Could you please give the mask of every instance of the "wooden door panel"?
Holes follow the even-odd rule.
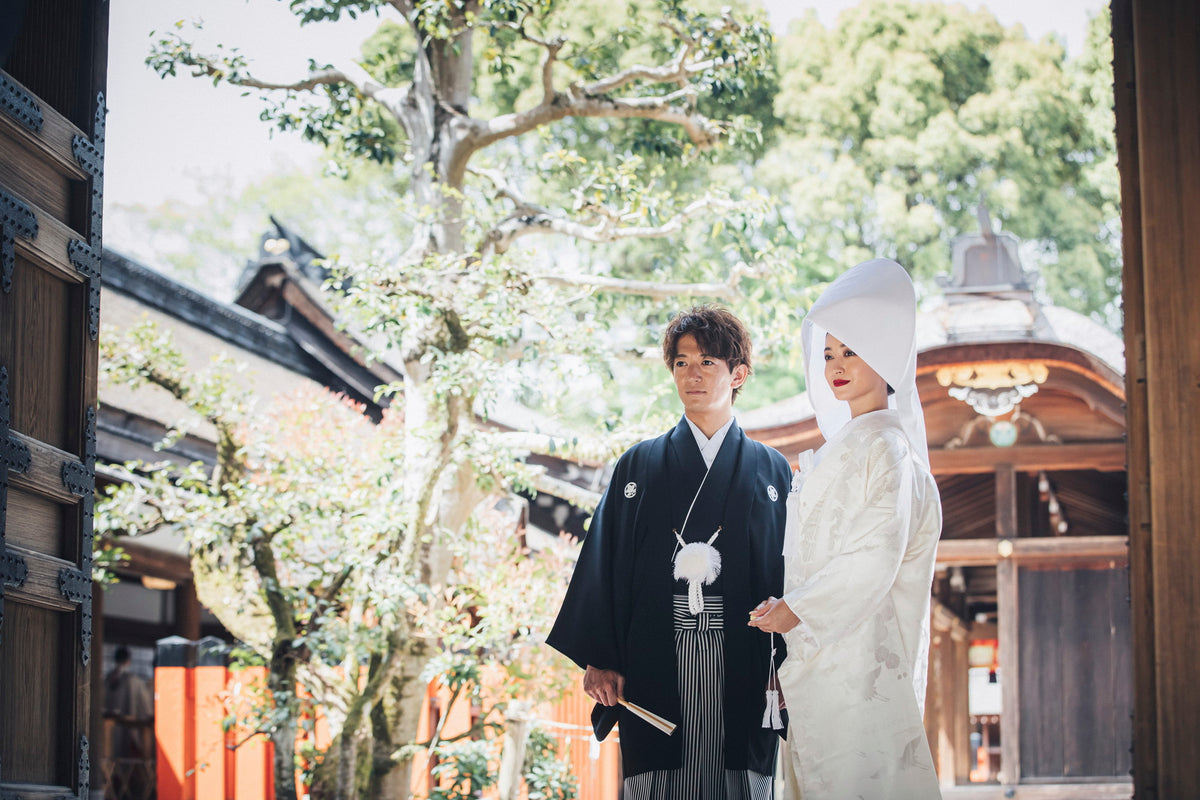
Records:
[[[75,386],[71,385],[71,342],[79,336],[79,327],[72,318],[71,290],[76,288],[18,255],[12,277],[12,289],[0,298],[0,364],[7,365],[11,376],[20,376],[20,380],[10,379],[11,429],[62,450],[74,450],[78,446],[68,438],[77,427],[69,423],[69,408],[77,408],[78,372],[75,376]]]
[[[0,798],[82,800],[89,796],[91,749],[89,734],[92,618],[91,560],[103,184],[104,92],[108,3],[104,0],[26,0],[22,24],[8,52],[0,52]]]
[[[62,505],[31,492],[18,489],[10,484],[8,491],[8,503],[6,541],[9,547],[19,546],[34,552],[73,560],[78,548],[76,537],[65,535],[64,525],[69,514]]]
[[[21,34],[15,42],[4,69],[28,88],[29,93],[37,98],[43,110],[54,109],[82,127],[90,127],[90,110],[95,91],[103,87],[107,21],[107,0],[27,0]]]
[[[20,736],[5,736],[0,742],[0,762],[5,765],[5,782],[69,786],[73,780],[69,759],[63,756],[70,750],[71,718],[71,699],[64,689],[70,682],[73,629],[73,615],[10,601],[5,612],[5,639],[13,643],[0,649],[0,666],[5,676],[0,697],[0,730],[21,732]]]
[[[0,139],[0,184],[10,187],[22,186],[27,197],[38,197],[38,205],[56,219],[64,223],[70,224],[72,188],[70,179],[56,170],[45,168],[33,143],[25,137],[17,138]]]

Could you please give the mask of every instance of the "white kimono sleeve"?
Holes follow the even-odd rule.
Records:
[[[858,627],[876,610],[892,588],[902,563],[908,543],[915,468],[905,446],[890,437],[879,437],[872,442],[861,473],[867,484],[865,502],[859,509],[853,500],[844,506],[847,516],[833,515],[835,521],[820,519],[837,530],[821,529],[809,535],[839,537],[842,547],[828,562],[782,598],[801,621],[789,641],[800,645],[803,652],[795,654],[803,660]],[[852,487],[835,483],[828,490],[850,492]]]

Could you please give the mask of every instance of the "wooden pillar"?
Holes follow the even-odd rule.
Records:
[[[998,636],[1001,683],[1001,714],[1000,718],[1001,758],[1000,780],[1004,784],[1017,784],[1020,780],[1020,757],[1019,648],[1017,567],[1011,556],[1013,549],[1012,542],[1017,534],[1016,472],[1012,464],[998,464],[995,472],[996,532],[1001,559],[997,565]]]
[[[233,792],[231,796],[243,800],[274,800],[273,766],[273,745],[266,734],[255,734],[241,726],[234,726],[234,736],[238,744],[233,753]],[[250,666],[230,671],[229,676],[230,681],[240,683],[238,706],[236,710],[238,717],[244,719],[250,709],[251,698],[265,694],[267,683],[267,672],[264,666]]]
[[[156,783],[158,800],[197,800],[195,772],[196,759],[193,720],[195,712],[195,689],[194,685],[195,643],[173,635],[157,642],[157,666],[155,670],[155,705]]]
[[[1200,741],[1194,723],[1200,716],[1200,687],[1195,680],[1195,665],[1200,659],[1200,646],[1194,634],[1200,623],[1200,542],[1195,533],[1200,515],[1200,428],[1193,419],[1200,404],[1200,318],[1195,307],[1200,294],[1200,250],[1195,245],[1195,220],[1200,217],[1200,74],[1200,8],[1194,0],[1112,0],[1117,141],[1122,194],[1130,537],[1130,587],[1135,685],[1134,744],[1135,796],[1141,800],[1200,796]]]
[[[949,787],[968,782],[971,759],[974,755],[969,752],[968,644],[969,632],[962,620],[943,604],[934,599],[931,611],[931,641],[926,698],[925,719],[926,733],[941,787]]]
[[[192,719],[195,754],[195,785],[197,800],[224,800],[226,793],[227,765],[226,733],[223,727],[227,678],[226,661],[229,648],[216,637],[206,637],[197,642],[196,665],[194,671],[195,704]]]
[[[183,638],[195,641],[200,639],[200,619],[201,607],[192,581],[179,582],[175,590],[176,628],[177,634]]]

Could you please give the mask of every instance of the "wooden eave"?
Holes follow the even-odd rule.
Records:
[[[1116,471],[1124,469],[1124,378],[1100,358],[1070,345],[1053,342],[1024,340],[1000,340],[941,345],[919,353],[916,378],[929,433],[931,466],[936,474],[988,472],[998,463],[1012,463],[1024,470],[1049,469],[1085,469]],[[1059,435],[1063,443],[1025,444],[1010,448],[980,447],[940,448],[978,415],[970,406],[949,396],[948,389],[937,383],[936,374],[942,368],[1009,361],[1037,361],[1049,367],[1050,376],[1037,393],[1021,402],[1021,409],[1045,424],[1051,434]],[[799,453],[824,444],[814,416],[790,422],[747,430],[753,438],[778,449],[794,464]]]
[[[277,321],[286,329],[299,348],[320,363],[363,399],[373,402],[375,389],[380,385],[397,382],[402,375],[382,361],[368,361],[364,346],[338,327],[335,317],[320,296],[320,291],[286,259],[261,264],[235,300],[238,305]]]
[[[320,381],[317,367],[281,326],[252,312],[217,301],[185,285],[107,248],[103,255],[102,278],[105,290],[119,292],[224,341],[288,368],[315,381]]]
[[[1056,367],[1087,375],[1090,380],[1117,396],[1124,397],[1124,377],[1096,356],[1067,344],[1038,340],[1007,340],[966,342],[936,346],[923,350],[918,356],[917,372],[919,376],[946,366],[1002,361],[1041,361],[1051,367]]]

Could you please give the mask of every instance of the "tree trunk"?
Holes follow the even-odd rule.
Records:
[[[431,654],[425,642],[410,642],[404,644],[399,675],[394,679],[383,702],[377,708],[372,720],[375,743],[375,765],[369,790],[369,800],[398,800],[412,797],[412,758],[397,760],[393,756],[398,747],[418,741],[419,723],[426,701],[427,683],[420,677]]]
[[[478,10],[478,0],[468,0],[460,6],[453,24],[462,30],[453,40],[432,39],[419,29],[414,31],[419,40],[426,40],[415,63],[412,89],[403,107],[393,109],[408,136],[411,156],[411,190],[418,207],[433,210],[428,219],[417,226],[406,259],[418,261],[429,255],[464,254],[463,211],[460,196],[466,165],[459,146],[468,132],[467,114],[473,76],[473,28],[465,25],[466,16]]]
[[[530,725],[530,716],[531,704],[526,701],[514,701],[509,706],[506,721],[498,783],[498,800],[520,800],[526,747]]]
[[[291,640],[275,642],[269,670],[268,682],[276,723],[270,736],[274,747],[273,764],[275,796],[277,800],[290,800],[297,797],[295,778],[296,762],[295,758],[298,724],[294,699],[296,688],[296,665]]]

